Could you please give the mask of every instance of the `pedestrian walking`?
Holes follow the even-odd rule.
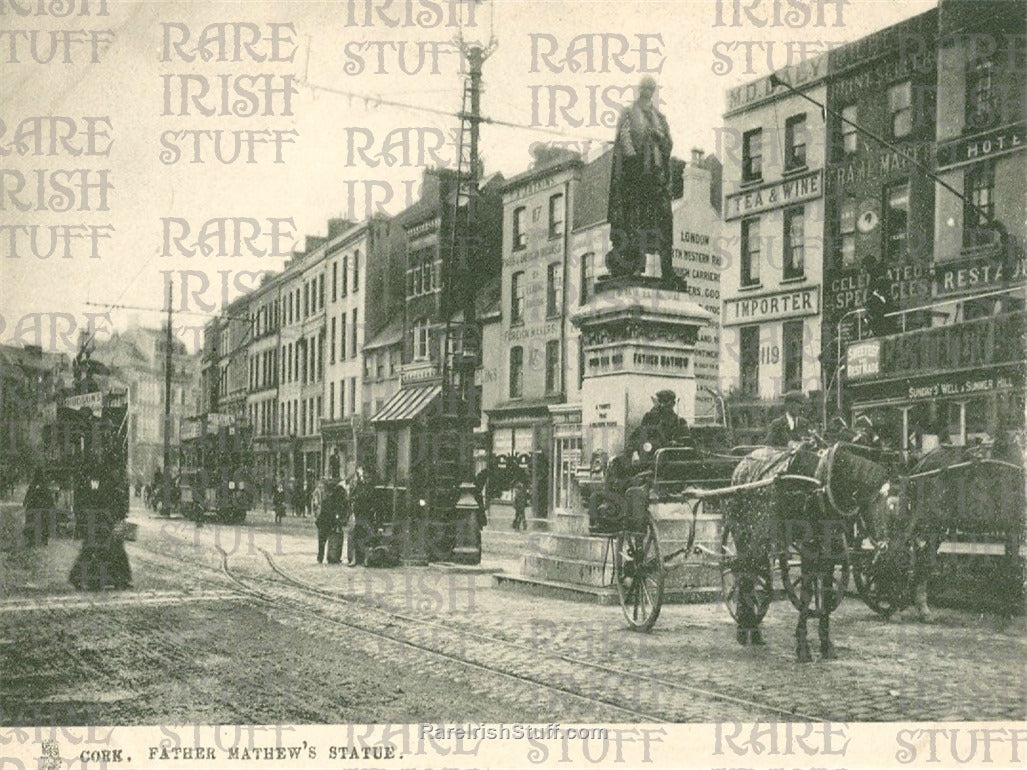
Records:
[[[511,526],[515,530],[527,529],[525,514],[525,510],[528,503],[528,493],[523,481],[519,479],[515,482],[513,489],[513,506],[515,516]]]
[[[57,525],[54,517],[54,502],[52,494],[42,469],[38,467],[33,473],[24,501],[25,519],[23,534],[26,546],[31,547],[39,545],[47,545],[51,531]]]
[[[320,510],[315,521],[318,537],[317,563],[322,564],[324,560],[326,547],[331,536],[337,534],[340,527],[340,518],[345,505],[345,491],[341,482],[335,482],[328,487],[322,500]]]
[[[120,525],[127,515],[127,483],[113,468],[101,466],[88,474],[76,492],[77,499],[81,489],[83,500],[76,500],[76,525],[81,515],[83,540],[82,548],[72,568],[69,580],[75,588],[89,590],[101,590],[107,587],[122,589],[131,587],[131,572]]]
[[[285,515],[286,508],[284,484],[279,480],[275,485],[272,494],[272,505],[274,512],[276,525],[280,525]]]

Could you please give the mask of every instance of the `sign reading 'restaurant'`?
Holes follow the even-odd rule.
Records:
[[[723,325],[733,325],[755,323],[784,318],[817,315],[820,311],[820,302],[819,285],[794,290],[749,297],[730,298],[724,301]]]
[[[725,219],[730,220],[755,214],[763,211],[820,197],[822,193],[822,171],[818,169],[779,181],[730,194],[725,197]]]

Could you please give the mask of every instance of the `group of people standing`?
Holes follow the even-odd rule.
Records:
[[[318,545],[317,552],[317,563],[334,563],[341,560],[342,540],[345,535],[347,566],[356,566],[365,562],[374,520],[372,501],[373,482],[363,468],[359,467],[350,479],[327,479],[315,521]],[[338,550],[333,554],[333,544]]]

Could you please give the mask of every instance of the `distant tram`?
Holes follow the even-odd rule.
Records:
[[[105,391],[65,394],[53,407],[50,417],[43,429],[43,446],[50,478],[62,489],[71,491],[75,535],[82,538],[87,528],[86,512],[92,510],[111,510],[117,518],[126,519],[129,508],[129,488],[127,472],[127,417],[128,411],[127,390],[112,388]]]
[[[178,509],[185,518],[196,520],[210,517],[224,523],[235,524],[242,523],[254,503],[256,490],[249,471],[252,463],[252,429],[246,422],[225,414],[212,413],[202,416],[187,418],[183,421],[181,436],[182,458],[178,492]]]

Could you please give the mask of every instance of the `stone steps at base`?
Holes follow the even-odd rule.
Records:
[[[601,562],[608,547],[609,539],[604,537],[551,533],[529,533],[529,537],[525,540],[525,551],[547,556]],[[687,536],[675,538],[665,537],[661,532],[660,541],[661,553],[665,556],[688,546]],[[697,538],[695,543],[715,552],[719,549],[719,542],[709,539]],[[607,558],[612,559],[612,544]],[[689,553],[689,558],[696,558]]]
[[[510,530],[493,530],[485,527],[482,531],[482,553],[491,555],[519,557],[532,549],[529,537],[529,533],[517,532]]]

